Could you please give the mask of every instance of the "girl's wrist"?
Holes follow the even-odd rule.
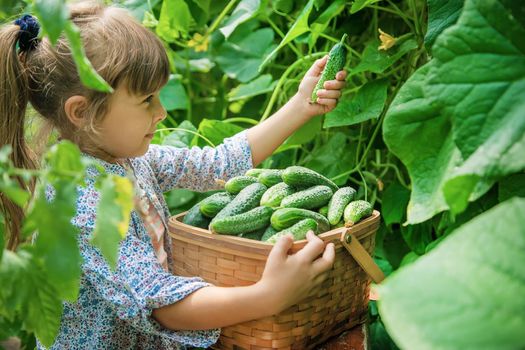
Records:
[[[309,97],[304,96],[298,92],[289,100],[290,105],[291,103],[291,108],[297,116],[301,117],[307,121],[316,116],[316,113],[312,113],[312,109],[310,103]]]

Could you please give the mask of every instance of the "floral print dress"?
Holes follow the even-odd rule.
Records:
[[[120,243],[118,265],[115,271],[111,270],[98,249],[89,243],[95,224],[96,207],[100,196],[94,186],[97,171],[90,167],[86,181],[86,187],[78,187],[77,212],[72,221],[79,230],[78,242],[83,261],[79,297],[75,303],[65,302],[58,335],[51,349],[182,349],[189,347],[208,347],[217,341],[221,329],[198,331],[172,331],[161,326],[151,317],[152,310],[179,301],[200,288],[209,285],[200,278],[176,276],[165,270],[159,261],[141,216],[136,211],[132,211],[128,231],[124,240]],[[162,194],[175,188],[185,188],[197,191],[204,191],[218,188],[214,179],[227,179],[242,174],[253,166],[251,151],[244,131],[228,139],[215,148],[178,148],[167,146],[151,145],[149,150],[144,156],[128,160],[135,172],[136,184],[143,190],[166,226],[169,216],[169,210]],[[127,171],[123,166],[99,160],[107,172],[125,176]],[[164,250],[167,255],[168,270],[172,267],[171,240],[165,227],[163,241]],[[38,349],[46,349],[39,342]]]

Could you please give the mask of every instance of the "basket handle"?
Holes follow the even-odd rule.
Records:
[[[385,277],[383,273],[379,267],[368,253],[361,244],[357,238],[352,235],[351,230],[346,229],[342,233],[340,239],[341,243],[348,251],[365,272],[371,277],[374,282],[378,284],[383,281]]]

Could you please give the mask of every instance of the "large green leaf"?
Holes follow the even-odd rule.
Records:
[[[184,110],[188,109],[189,100],[184,87],[182,83],[180,75],[171,75],[167,84],[161,89],[160,94],[160,98],[161,102],[165,109],[169,111],[177,109],[181,109]]]
[[[385,80],[376,80],[368,83],[361,87],[352,99],[342,99],[334,110],[326,114],[325,121],[323,127],[326,128],[357,124],[373,118],[378,118],[383,110],[387,95],[388,82]]]
[[[386,51],[378,49],[380,42],[376,40],[373,41],[367,45],[364,51],[360,62],[351,72],[354,74],[366,71],[370,71],[376,73],[381,73],[391,66],[407,53],[412,50],[417,48],[418,46],[416,41],[412,39],[408,39]]]
[[[182,35],[187,35],[189,30],[192,18],[190,10],[187,4],[184,0],[163,0],[158,27],[157,25],[156,32],[159,37],[168,42],[172,42]]]
[[[406,211],[406,207],[408,203],[410,196],[410,191],[397,182],[394,182],[387,187],[382,194],[381,215],[384,221],[387,226],[396,223],[402,223],[404,219],[404,215]]]
[[[235,38],[231,37],[231,41],[227,41],[221,45],[216,60],[224,72],[231,78],[236,79],[244,83],[249,81],[259,75],[258,68],[263,58],[273,47],[274,31],[270,28],[264,28],[255,31],[242,38]]]
[[[162,145],[167,145],[176,147],[180,148],[191,147],[192,141],[195,137],[195,133],[197,132],[197,128],[189,121],[186,120],[177,126],[177,129],[183,129],[181,130],[175,130],[162,139]],[[183,131],[187,129],[189,131]]]
[[[442,33],[433,46],[434,59],[415,73],[405,84],[392,104],[384,123],[384,139],[391,151],[397,155],[407,167],[412,180],[413,190],[407,214],[408,223],[424,222],[440,211],[450,209],[457,213],[465,208],[468,200],[476,200],[500,177],[525,168],[525,158],[519,156],[525,153],[525,123],[522,117],[525,97],[525,43],[521,38],[525,37],[525,28],[517,21],[519,7],[505,6],[499,1],[468,0],[465,4],[464,9],[457,23]]]
[[[236,7],[233,12],[228,18],[225,22],[223,26],[219,29],[222,34],[227,38],[229,37],[238,25],[248,20],[256,15],[261,5],[261,0],[242,0]]]
[[[273,90],[277,82],[273,80],[271,74],[265,74],[260,76],[246,84],[241,84],[231,90],[228,94],[228,100],[230,102],[244,99],[269,92]]]
[[[500,180],[498,188],[498,201],[504,201],[514,196],[525,197],[525,173],[520,173],[518,174],[514,174]]]
[[[440,33],[447,28],[456,22],[460,14],[464,0],[427,0],[428,10],[428,23],[427,32],[425,36],[425,44],[427,47],[431,47]]]
[[[258,68],[259,71],[273,58],[280,49],[302,34],[310,31],[308,23],[309,16],[314,4],[314,0],[309,0],[299,15],[296,20],[280,43],[273,51],[269,53],[261,64]]]
[[[216,146],[222,143],[224,139],[232,136],[245,129],[233,124],[217,120],[203,119],[199,125],[198,132],[202,135],[208,139]],[[204,146],[209,145],[199,137],[198,142],[198,146]]]
[[[379,308],[382,319],[389,333],[399,346],[405,349],[525,349],[525,339],[522,335],[525,328],[525,278],[525,227],[522,220],[525,209],[525,199],[514,198],[495,207],[460,227],[431,252],[390,276],[379,288],[380,299]]]

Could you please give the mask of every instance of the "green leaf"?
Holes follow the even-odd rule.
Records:
[[[410,191],[401,185],[397,182],[394,182],[385,189],[382,196],[381,214],[387,226],[396,223],[402,223],[405,216],[406,209],[410,196]]]
[[[170,209],[175,209],[179,207],[183,206],[191,201],[195,198],[195,193],[192,191],[185,189],[174,189],[167,194],[167,196],[166,200],[168,205]]]
[[[375,80],[367,83],[359,89],[355,96],[351,99],[344,99],[340,101],[335,109],[327,113],[323,127],[326,128],[358,124],[364,121],[371,119],[378,118],[383,110],[386,101],[388,84],[387,80]]]
[[[521,334],[525,326],[525,299],[519,296],[525,295],[525,229],[522,218],[525,211],[525,199],[514,198],[493,208],[460,227],[428,254],[390,276],[378,289],[380,295],[379,308],[382,319],[389,333],[399,346],[404,349],[520,349],[525,347],[525,341]]]
[[[292,26],[278,46],[272,51],[267,55],[263,62],[259,65],[258,69],[259,73],[265,65],[273,58],[280,49],[302,34],[309,31],[308,19],[313,7],[314,0],[309,0],[301,12]]]
[[[316,116],[310,120],[305,124],[304,124],[297,130],[285,141],[283,145],[302,145],[311,141],[312,141],[321,130],[322,122],[322,116]]]
[[[243,128],[233,124],[217,120],[203,119],[199,125],[198,132],[202,135],[210,140],[216,146],[222,143],[224,139],[232,136],[244,130]],[[204,146],[209,145],[199,138],[198,143],[199,146]]]
[[[525,122],[522,117],[525,104],[525,46],[521,38],[525,37],[525,28],[515,18],[521,18],[513,7],[504,7],[500,1],[489,2],[468,0],[458,21],[440,35],[433,46],[434,59],[417,71],[402,87],[388,111],[384,124],[384,139],[389,148],[406,166],[412,180],[413,191],[408,208],[408,224],[425,221],[440,211],[450,209],[457,213],[466,208],[467,201],[475,200],[485,193],[498,178],[525,168]]]
[[[222,27],[219,28],[220,32],[227,38],[228,38],[238,25],[250,19],[256,15],[261,5],[261,0],[241,0],[232,13],[228,18]]]
[[[228,93],[228,101],[231,102],[245,99],[272,91],[276,85],[277,81],[273,81],[273,77],[269,74],[265,74],[260,76],[246,84],[241,84],[237,86]]]
[[[429,221],[415,225],[400,226],[400,230],[402,235],[409,248],[418,255],[421,255],[425,253],[425,249],[428,244],[432,242],[433,239],[432,234],[432,226],[430,221]]]
[[[408,39],[386,51],[378,49],[380,42],[375,40],[366,46],[361,61],[350,73],[355,74],[366,71],[370,71],[374,73],[383,73],[388,68],[396,62],[403,56],[410,51],[415,49],[418,47],[417,42],[413,39]]]
[[[55,172],[63,172],[72,173],[85,171],[85,166],[82,160],[80,151],[77,145],[65,140],[52,146],[46,154],[46,165]]]
[[[514,196],[525,197],[525,176],[524,172],[519,174],[514,174],[504,178],[500,180],[498,187],[498,201],[502,202]]]
[[[161,89],[160,94],[160,98],[161,102],[165,109],[169,111],[178,109],[179,110],[188,110],[189,100],[184,87],[181,80],[182,80],[180,75],[170,75],[168,83]]]
[[[455,23],[458,19],[462,9],[464,0],[427,0],[428,10],[428,21],[427,32],[424,39],[426,48],[431,48],[437,37],[441,32]]]
[[[210,6],[211,0],[190,0],[187,3],[192,17],[195,21],[197,26],[200,28],[204,26],[209,19],[210,11]]]
[[[238,80],[242,82],[247,82],[256,77],[259,73],[257,70],[263,58],[273,47],[274,31],[270,28],[264,28],[255,31],[240,39],[233,41],[227,41],[221,45],[216,60],[222,69],[230,78]]]
[[[181,130],[174,130],[168,135],[164,138],[162,144],[176,147],[180,148],[191,147],[195,134]],[[191,131],[196,132],[198,131],[192,123],[186,120],[177,126],[178,129],[182,129]]]
[[[28,214],[24,223],[24,227],[34,227],[39,231],[35,241],[35,253],[43,262],[43,267],[49,275],[48,280],[58,289],[58,298],[74,301],[77,297],[81,271],[81,257],[79,252],[77,239],[78,229],[70,223],[76,213],[77,185],[67,180],[67,179],[53,181],[54,197],[49,202],[42,187],[39,191],[34,206]]]
[[[324,33],[329,24],[331,20],[335,18],[344,10],[346,1],[344,0],[335,0],[328,6],[310,26],[311,33],[309,40],[309,46],[313,47],[319,36]]]
[[[148,12],[158,4],[160,0],[151,0],[147,1],[141,0],[125,0],[122,4],[139,22],[143,23],[145,13]]]
[[[50,41],[54,45],[62,32],[66,28],[68,21],[68,12],[64,1],[60,0],[33,0],[33,8],[42,27],[42,32],[48,36]]]
[[[361,10],[367,6],[371,4],[373,4],[381,0],[355,0],[352,4],[350,11],[351,14],[353,14]]]
[[[158,36],[167,42],[173,42],[182,35],[186,36],[188,34],[192,18],[190,10],[187,4],[184,0],[163,0],[158,27],[155,29]]]
[[[93,237],[90,242],[95,246],[98,247],[112,269],[116,269],[118,254],[118,247],[121,240],[125,238],[130,222],[130,217],[134,202],[133,193],[133,185],[129,179],[110,174],[102,179],[100,186],[100,199],[97,208],[97,219]]]
[[[21,207],[25,207],[25,206],[30,198],[30,194],[26,191],[19,187],[17,183],[12,181],[6,182],[4,180],[4,183],[0,183],[0,192],[4,194],[12,201]]]
[[[74,60],[81,80],[84,85],[89,88],[103,92],[113,92],[113,88],[96,72],[91,63],[87,58],[81,41],[80,31],[71,21],[67,21],[64,28],[66,36],[69,42]]]
[[[332,178],[337,176],[353,167],[355,163],[355,151],[347,144],[347,139],[344,133],[338,132],[332,135],[324,145],[313,150],[305,159],[305,166],[320,173],[329,178]],[[344,185],[349,176],[345,176],[343,177],[339,177],[334,181],[338,185]]]
[[[0,266],[0,285],[5,286],[0,293],[0,300],[6,301],[7,312],[13,316],[17,314],[23,315],[25,329],[35,332],[37,337],[44,346],[48,347],[52,345],[59,330],[63,307],[59,295],[58,290],[49,279],[50,273],[42,268],[31,254],[23,249],[17,252],[5,251]]]

